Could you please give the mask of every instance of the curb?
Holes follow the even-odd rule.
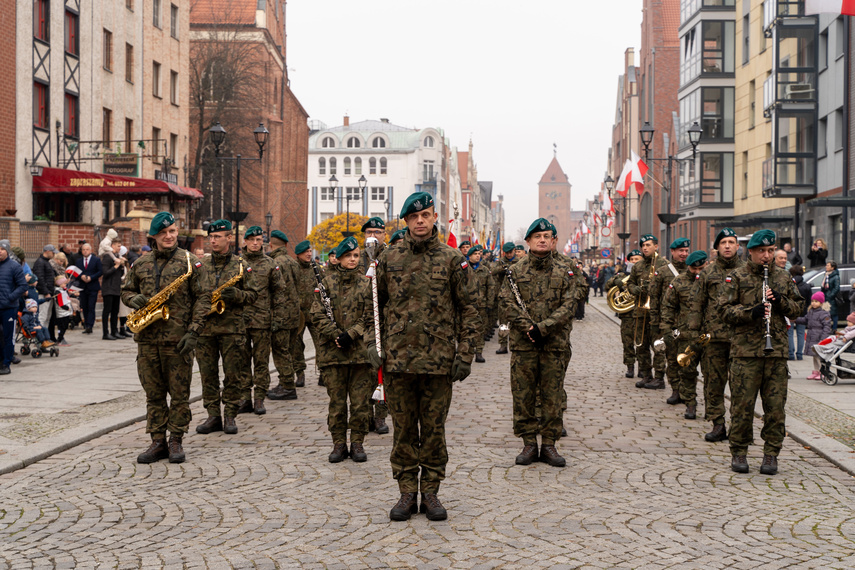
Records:
[[[793,416],[788,415],[786,419],[786,431],[788,436],[797,443],[816,454],[850,475],[855,476],[855,454],[852,449]],[[596,310],[614,323],[619,325],[620,321],[611,313],[594,304],[588,302],[588,306]],[[755,409],[755,417],[763,418],[762,405],[758,397]],[[729,402],[730,398],[726,393],[725,397]]]

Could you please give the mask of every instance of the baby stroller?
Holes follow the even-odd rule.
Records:
[[[20,354],[24,355],[31,354],[33,358],[41,358],[43,351],[41,344],[37,338],[35,333],[29,333],[26,329],[23,322],[22,316],[19,312],[17,323],[17,333],[15,343],[21,342]],[[52,346],[48,349],[50,357],[59,356],[59,350],[56,346]]]
[[[815,345],[814,349],[823,361],[820,368],[820,377],[825,384],[832,386],[836,384],[839,378],[847,379],[851,379],[855,378],[855,360],[850,360],[855,358],[855,346],[853,346],[854,340],[848,340],[840,339],[825,346]],[[850,359],[843,359],[844,354]]]

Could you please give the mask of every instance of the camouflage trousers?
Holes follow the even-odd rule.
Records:
[[[730,363],[731,415],[732,422],[729,434],[730,447],[732,455],[745,455],[749,446],[753,441],[753,424],[756,399],[759,392],[763,408],[763,427],[760,434],[764,442],[764,454],[775,456],[779,454],[786,434],[785,423],[785,408],[787,397],[788,369],[786,359],[777,357],[733,358]]]
[[[369,365],[358,364],[356,365],[334,365],[324,367],[325,386],[329,397],[328,425],[334,444],[347,444],[347,429],[351,431],[350,442],[362,444],[368,431],[371,411],[369,402],[376,384],[375,377]],[[351,404],[348,409],[348,397]]]
[[[400,493],[414,492],[436,493],[445,475],[448,458],[445,434],[445,424],[452,397],[452,382],[449,375],[387,373],[384,377],[387,402],[393,423],[393,445],[390,458],[394,478],[398,481]]]
[[[271,348],[271,337],[269,329],[262,329],[248,328],[246,336],[247,342],[246,350],[249,356],[246,361],[241,385],[240,400],[265,399],[269,388],[271,379],[269,368]]]
[[[486,307],[480,307],[477,309],[481,318],[480,322],[480,326],[477,331],[477,337],[475,340],[475,353],[482,353],[485,345],[485,335],[489,332],[487,314],[488,312]]]
[[[560,438],[563,421],[563,409],[566,405],[566,394],[563,388],[565,365],[562,353],[536,350],[532,351],[513,351],[511,357],[511,386],[513,401],[513,421],[514,435],[523,439],[524,444],[537,444],[536,437],[540,432],[543,445],[552,445]],[[540,395],[540,425],[538,425],[537,396]]]
[[[141,385],[146,395],[146,431],[155,439],[163,438],[168,430],[171,435],[180,437],[188,431],[191,418],[189,398],[192,369],[192,356],[181,356],[173,345],[138,344],[137,367]],[[167,394],[170,400],[167,404]]]
[[[687,406],[690,405],[697,406],[698,358],[696,355],[690,364],[684,367],[677,365],[679,377],[679,391],[680,397]],[[681,336],[677,345],[677,350],[678,354],[684,351],[695,338]],[[669,380],[671,372],[669,363]]]
[[[305,357],[305,344],[303,339],[306,328],[305,319],[301,319],[302,324],[291,337],[291,350],[292,364],[295,374],[299,374],[305,371],[307,367]],[[316,332],[313,326],[308,326],[311,337],[315,346],[317,346]]]
[[[500,348],[507,349],[508,345],[509,337],[509,324],[503,323],[499,326],[498,335],[498,341]]]
[[[667,377],[668,383],[673,390],[679,392],[681,382],[680,375],[680,367],[677,361],[677,357],[681,349],[679,347],[679,341],[666,347],[665,353]]]
[[[728,381],[728,369],[730,361],[730,342],[710,342],[705,346],[701,362],[701,368],[704,378],[705,420],[711,421],[715,425],[725,425],[725,407],[724,394]]]
[[[634,348],[639,366],[639,370],[642,372],[652,371],[654,362],[651,356],[652,341],[651,338],[651,328],[648,317],[632,318],[633,323],[630,338]],[[661,359],[663,372],[664,372],[664,355]],[[637,341],[641,341],[640,345],[636,346]]]
[[[285,389],[295,389],[295,375],[291,352],[292,338],[296,333],[296,329],[280,329],[271,333],[271,341],[273,361],[278,373],[278,385]]]
[[[196,349],[196,356],[199,366],[202,388],[203,404],[209,416],[214,417],[221,417],[221,404],[223,407],[222,414],[228,417],[235,417],[240,398],[241,378],[247,363],[246,335],[231,335],[205,336],[199,337]],[[222,357],[224,378],[220,389],[219,367],[220,357]]]
[[[634,345],[634,333],[635,319],[631,317],[621,317],[620,329],[622,345],[623,345],[623,361],[625,366],[634,366],[636,361],[636,351]]]

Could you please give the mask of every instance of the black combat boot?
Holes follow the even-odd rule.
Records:
[[[625,376],[627,378],[633,378],[635,375],[635,369],[634,365],[627,365],[627,370]]]
[[[156,439],[153,439],[148,449],[142,453],[137,458],[137,462],[141,464],[149,464],[165,458],[169,457],[169,450],[165,438],[160,438]]]
[[[696,419],[696,412],[697,406],[695,405],[687,405],[686,410],[684,414],[684,418],[687,419],[692,420]]]
[[[421,503],[419,509],[421,513],[425,513],[428,520],[435,521],[447,520],[447,512],[439,500],[436,493],[421,493]]]
[[[644,371],[639,370],[639,376],[640,380],[635,383],[635,387],[640,388],[644,388],[647,383],[653,380],[653,378],[650,370]]]
[[[185,460],[185,454],[182,445],[182,437],[180,436],[171,435],[168,444],[168,457],[170,463],[183,463]]]
[[[277,388],[281,388],[275,391],[269,391],[267,397],[271,400],[294,400],[298,399],[297,393],[296,389],[289,389],[277,387]]]
[[[724,424],[717,424],[713,426],[713,430],[705,435],[705,440],[709,442],[716,442],[723,441],[728,439],[726,429]]]
[[[565,459],[559,455],[554,445],[542,445],[540,452],[540,460],[552,466],[559,467],[564,467],[566,463]]]
[[[221,416],[209,416],[205,421],[196,426],[196,433],[203,434],[210,434],[210,433],[223,430],[223,425]]]
[[[760,473],[766,475],[773,475],[777,474],[778,470],[777,457],[770,455],[764,455],[763,461],[760,468]]]
[[[249,413],[253,412],[253,406],[252,402],[248,399],[244,400],[239,400],[238,407],[235,414],[240,414]]]
[[[676,405],[683,402],[681,398],[677,389],[672,389],[672,393],[666,401],[667,404],[672,405]]]
[[[497,351],[496,349],[496,354],[506,354],[508,353],[508,349],[507,346],[500,346],[500,347]]]
[[[381,435],[389,433],[389,428],[384,417],[375,417],[373,423],[373,429],[376,433]]]
[[[236,419],[233,417],[225,416],[223,424],[223,429],[224,433],[228,434],[233,435],[238,433],[238,428],[236,424]]]
[[[362,442],[351,442],[350,451],[350,455],[351,459],[355,462],[363,462],[367,461],[367,455],[364,449]]]
[[[266,409],[264,405],[264,400],[259,398],[254,400],[253,413],[257,415],[262,415],[266,414]]]
[[[390,510],[390,520],[397,521],[405,521],[410,519],[411,515],[418,512],[417,493],[401,493],[401,497],[394,507]]]
[[[482,353],[476,351],[474,360],[478,363],[484,363],[486,362],[484,358],[483,357]]]
[[[749,464],[748,466],[746,455],[734,455],[732,458],[731,470],[737,473],[749,473]]]
[[[643,387],[646,389],[665,389],[665,382],[664,377],[657,376],[645,383]]]
[[[348,457],[348,452],[346,443],[338,443],[334,445],[333,450],[328,457],[329,463],[337,463],[342,461]]]
[[[525,444],[520,454],[516,458],[515,463],[518,465],[529,465],[533,462],[538,459],[538,447],[536,443]]]
[[[300,388],[305,386],[305,374],[304,372],[300,372],[296,377],[295,383],[296,387]]]

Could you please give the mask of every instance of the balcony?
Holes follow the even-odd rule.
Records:
[[[772,27],[780,20],[786,18],[793,18],[804,17],[804,0],[768,0],[765,4],[763,18],[763,24],[764,34],[768,38],[772,38]]]
[[[681,25],[685,23],[693,17],[696,13],[702,9],[721,10],[728,10],[733,11],[735,8],[735,0],[681,0]]]
[[[429,171],[422,172],[421,184],[427,186],[431,185],[435,187],[437,179],[437,173]]]
[[[762,186],[763,196],[769,198],[797,198],[812,197],[816,194],[815,157],[783,157],[779,156],[765,160],[762,167]]]

